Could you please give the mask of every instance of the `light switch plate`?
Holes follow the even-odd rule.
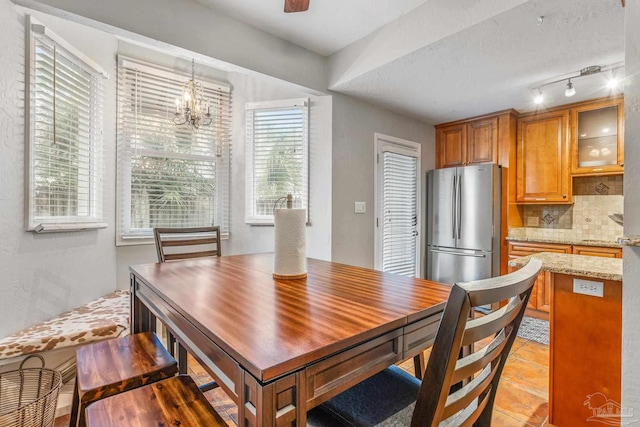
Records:
[[[357,214],[361,214],[366,213],[366,202],[361,201],[363,202],[356,201],[355,204],[355,213]]]
[[[593,296],[598,297],[603,297],[603,290],[604,286],[603,282],[599,282],[581,279],[573,279],[573,292],[575,293]]]

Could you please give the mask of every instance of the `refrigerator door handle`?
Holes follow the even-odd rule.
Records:
[[[436,253],[448,254],[450,255],[463,256],[481,258],[485,258],[487,254],[481,253],[470,253],[458,252],[446,251],[435,249],[431,249],[431,252]]]
[[[451,200],[452,206],[451,205],[452,225],[452,237],[455,241],[456,237],[456,229],[457,231],[456,222],[456,211],[458,198],[457,195],[457,175],[453,175],[452,180],[452,196]]]
[[[458,176],[456,182],[457,180],[457,187],[456,194],[458,199],[457,204],[457,210],[456,214],[457,218],[456,220],[457,228],[457,238],[460,239],[461,237],[461,227],[462,199],[462,188],[461,186],[462,176]]]

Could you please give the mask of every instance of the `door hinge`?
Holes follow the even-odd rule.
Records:
[[[377,217],[376,220],[376,227],[379,227],[379,221]]]

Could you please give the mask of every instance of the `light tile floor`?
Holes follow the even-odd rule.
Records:
[[[548,426],[548,378],[549,350],[548,346],[517,337],[514,343],[503,372],[496,397],[492,424],[497,427],[535,427]],[[220,388],[205,393],[207,398],[229,425],[235,427],[237,420],[237,409],[235,405]],[[199,383],[204,383],[210,380],[207,374],[191,357],[188,363],[190,375]],[[409,360],[398,366],[413,374],[413,361]],[[68,416],[57,418],[55,427],[66,427],[68,423]]]

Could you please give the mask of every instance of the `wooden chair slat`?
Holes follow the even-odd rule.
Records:
[[[176,260],[181,260],[195,258],[205,257],[216,256],[216,251],[201,251],[197,252],[173,253],[165,253],[164,257],[165,261]]]
[[[198,237],[198,238],[187,239],[173,240],[165,240],[161,242],[163,247],[188,246],[201,245],[213,244],[217,243],[217,238],[213,237],[206,237],[202,238]]]
[[[485,378],[482,375],[473,379],[461,389],[450,395],[443,412],[443,419],[449,418],[456,413],[466,408],[479,396],[486,391],[491,385],[491,383],[497,372],[496,365],[488,365],[486,369],[488,369],[488,373]]]
[[[493,340],[494,341],[482,349],[475,352],[470,355],[459,360],[456,367],[452,380],[452,384],[456,384],[468,378],[472,377],[475,373],[480,371],[499,356],[508,342],[508,336],[501,334]]]
[[[477,319],[473,319],[468,322],[463,338],[462,345],[465,346],[470,345],[476,342],[493,335],[508,325],[512,323],[514,319],[518,316],[523,305],[523,300],[519,298],[513,299],[505,306],[487,315]]]

